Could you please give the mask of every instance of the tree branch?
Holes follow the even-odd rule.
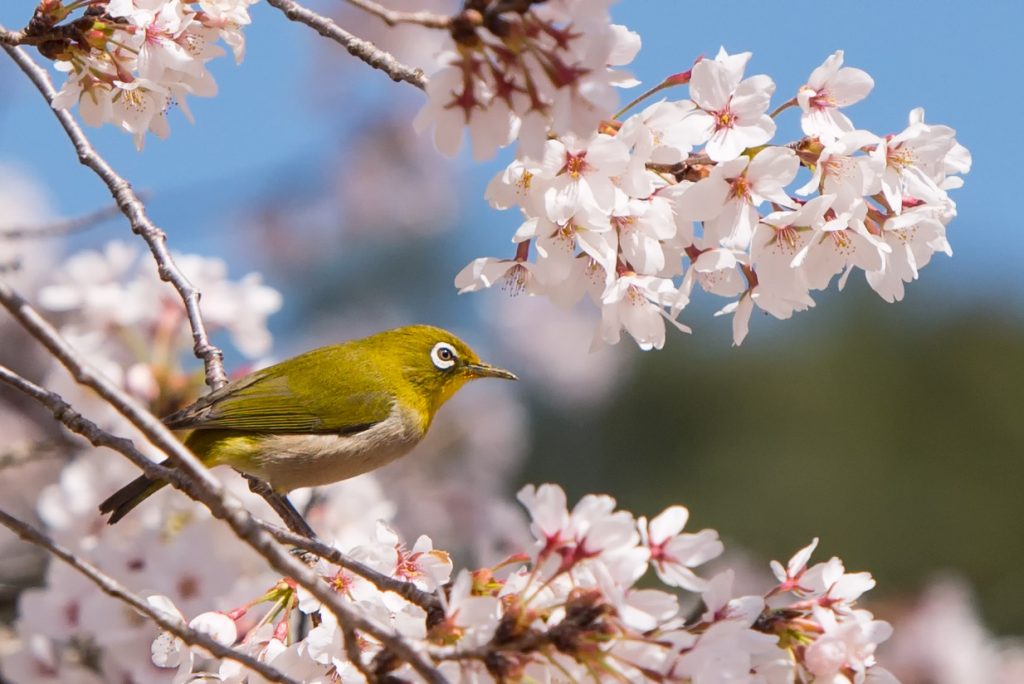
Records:
[[[200,646],[218,657],[233,660],[258,673],[268,680],[285,684],[299,684],[296,680],[285,675],[271,665],[262,662],[251,656],[221,644],[206,634],[196,631],[183,622],[155,609],[139,596],[135,594],[88,562],[79,558],[75,554],[59,545],[46,535],[28,524],[0,509],[0,523],[26,541],[41,547],[67,564],[92,581],[105,593],[112,597],[122,601],[148,617],[159,626],[191,646]]]
[[[0,365],[0,381],[23,393],[49,409],[56,420],[73,432],[87,439],[93,446],[109,448],[125,456],[144,471],[147,476],[167,480],[180,489],[186,489],[190,484],[178,471],[155,463],[139,451],[130,439],[116,436],[104,430],[78,412],[59,395],[43,388],[22,377],[3,365]],[[6,287],[0,280],[0,292]]]
[[[394,26],[400,24],[414,24],[429,28],[446,29],[452,24],[450,17],[426,11],[403,12],[389,9],[372,0],[347,0],[348,3],[380,18],[389,26]]]
[[[14,240],[19,239],[48,237],[65,235],[87,229],[114,218],[122,213],[120,207],[115,204],[104,207],[80,216],[67,218],[33,226],[28,225],[7,227],[0,227],[0,239]]]
[[[345,652],[348,658],[356,668],[364,677],[368,684],[378,681],[378,677],[369,668],[363,660],[361,651],[358,640],[358,636],[354,629],[348,626],[342,626]]]
[[[45,346],[68,371],[77,382],[91,388],[135,426],[155,446],[165,453],[183,478],[183,491],[207,506],[214,516],[225,521],[237,537],[259,553],[275,571],[292,578],[309,592],[335,615],[340,625],[347,625],[371,635],[399,658],[407,663],[422,677],[433,684],[444,684],[448,680],[398,634],[368,618],[346,603],[310,568],[295,559],[271,537],[238,501],[226,495],[221,483],[213,477],[208,470],[173,434],[160,420],[141,407],[128,395],[108,379],[92,369],[46,320],[4,281],[0,279],[0,302],[25,329]]]
[[[393,81],[404,81],[421,89],[425,88],[428,80],[421,69],[410,67],[401,63],[389,53],[377,47],[372,43],[357,37],[341,28],[331,19],[315,12],[291,0],[267,0],[268,4],[282,11],[288,19],[307,25],[321,35],[334,41],[343,47],[351,54],[372,67],[384,71]]]
[[[3,48],[29,78],[44,97],[74,146],[80,162],[92,170],[106,185],[120,210],[128,219],[133,232],[144,239],[157,263],[160,278],[174,286],[183,300],[193,337],[195,355],[204,362],[206,384],[215,390],[228,382],[223,366],[223,352],[211,343],[202,317],[199,303],[201,294],[190,282],[177,266],[166,244],[166,234],[154,224],[148,216],[144,206],[128,182],[115,171],[96,151],[79,125],[68,111],[53,109],[52,102],[56,94],[47,72],[33,61],[23,49],[4,45]]]
[[[263,521],[258,521],[261,527],[279,541],[306,551],[347,570],[369,581],[382,591],[390,591],[429,612],[441,609],[441,603],[435,595],[420,589],[412,583],[387,576],[346,555],[339,550],[326,544],[317,538],[309,538]]]

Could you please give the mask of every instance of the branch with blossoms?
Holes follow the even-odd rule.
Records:
[[[224,521],[240,541],[248,545],[266,560],[270,567],[285,574],[328,609],[339,624],[371,635],[426,680],[432,682],[444,681],[422,657],[396,634],[374,620],[358,612],[338,599],[313,571],[295,559],[260,527],[259,523],[235,500],[225,494],[223,487],[191,452],[154,416],[140,407],[130,396],[104,376],[94,371],[60,335],[16,292],[0,279],[0,304],[67,369],[75,381],[92,389],[142,433],[149,442],[167,456],[174,468],[173,473],[152,464],[144,469],[180,487],[194,499],[205,505],[215,517]],[[124,443],[112,441],[106,444],[120,450]]]
[[[224,641],[231,642],[235,639],[224,632],[224,621],[228,622],[233,630],[234,625],[227,617],[216,613],[198,617],[187,624],[172,606],[156,597],[144,600],[89,563],[82,560],[73,553],[57,544],[44,533],[0,509],[0,523],[26,541],[41,547],[91,580],[106,594],[124,603],[153,621],[175,640],[170,647],[176,651],[184,650],[185,646],[205,649],[217,657],[226,659],[248,668],[270,681],[286,684],[296,684],[296,680],[289,678],[275,668],[248,655],[225,646]]]
[[[128,220],[133,232],[141,236],[149,248],[157,264],[160,277],[175,288],[183,301],[192,331],[195,355],[204,361],[207,383],[213,390],[227,383],[227,378],[222,364],[223,352],[210,342],[199,304],[200,292],[188,280],[177,266],[166,245],[166,234],[151,221],[142,202],[127,181],[116,172],[96,151],[76,121],[57,101],[58,95],[54,90],[47,73],[40,67],[20,48],[3,47],[18,66],[30,79],[49,104],[74,146],[80,162],[92,170],[106,185],[120,210]]]
[[[689,511],[675,505],[649,521],[616,508],[614,498],[588,495],[569,511],[564,493],[558,486],[524,487],[518,497],[531,516],[535,545],[530,553],[516,555],[495,566],[459,572],[453,581],[451,559],[421,540],[410,550],[388,529],[379,530],[376,542],[348,549],[348,556],[365,559],[379,571],[407,577],[421,589],[437,592],[442,608],[432,614],[411,603],[391,601],[382,589],[361,576],[320,561],[314,569],[336,593],[372,614],[387,614],[403,638],[427,654],[448,681],[547,679],[643,681],[721,681],[752,677],[778,681],[896,681],[874,661],[875,648],[891,634],[890,626],[856,605],[861,595],[875,585],[869,573],[848,573],[839,558],[809,566],[816,539],[784,565],[771,563],[777,583],[764,595],[741,595],[734,591],[734,573],[729,569],[705,580],[693,570],[720,555],[724,548],[715,531],[684,532]],[[336,623],[317,598],[286,582],[261,597],[222,614],[237,620],[260,604],[272,604],[266,619],[233,646],[304,681],[361,676],[370,681],[411,675],[408,668],[387,655],[378,641],[356,638],[347,626]],[[235,681],[239,674],[235,663],[222,663],[215,669],[195,669],[189,674]],[[678,596],[669,587],[698,598],[703,608],[688,619]],[[637,582],[652,568],[663,588],[636,588]],[[287,638],[307,615],[314,627],[301,638]]]
[[[76,268],[62,269],[38,295],[47,311],[68,316],[60,330],[2,280],[0,302],[82,387],[98,393],[115,429],[87,418],[65,397],[0,366],[0,379],[44,405],[63,426],[124,455],[147,474],[166,480],[201,505],[260,560],[265,588],[224,610],[201,604],[192,622],[169,596],[139,597],[110,583],[98,569],[5,513],[0,519],[167,629],[152,642],[152,663],[177,669],[178,679],[212,676],[229,682],[422,679],[430,682],[528,679],[650,681],[894,681],[875,661],[875,649],[892,631],[858,603],[875,581],[866,573],[847,573],[839,558],[808,566],[816,541],[773,570],[777,582],[764,595],[736,592],[731,570],[704,578],[694,570],[724,551],[716,531],[684,532],[689,512],[675,505],[649,521],[618,509],[612,497],[587,495],[571,510],[558,486],[525,487],[518,495],[532,522],[533,548],[495,565],[456,573],[450,556],[424,535],[409,546],[384,522],[363,543],[326,543],[281,507],[291,533],[255,517],[157,420],[199,389],[175,366],[186,326],[211,389],[227,382],[219,350],[210,343],[206,324],[230,330],[243,356],[258,357],[270,343],[262,321],[281,304],[255,277],[236,285],[207,261],[179,259],[211,282],[201,288],[218,307],[200,312],[198,292],[128,183],[96,151],[69,110],[91,125],[111,124],[132,135],[140,152],[148,132],[166,138],[172,104],[191,119],[185,98],[216,93],[207,64],[230,49],[240,63],[252,0],[43,0],[23,31],[0,30],[0,44],[45,97],[85,165],[101,178],[185,306],[167,301],[132,271],[130,251],[115,243],[91,261],[104,267],[105,297],[90,297],[90,284],[75,281]],[[454,279],[464,293],[498,285],[570,306],[588,296],[602,316],[594,341],[617,344],[624,329],[644,350],[664,346],[666,320],[676,327],[696,288],[729,300],[719,313],[733,315],[733,340],[742,343],[754,306],[782,319],[814,305],[812,294],[860,269],[880,296],[894,302],[936,251],[951,252],[945,228],[956,212],[950,193],[970,167],[970,157],[949,127],[928,124],[915,109],[905,130],[882,136],[858,129],[842,110],[864,98],[875,84],[865,72],[844,66],[842,50],[829,56],[792,98],[771,109],[775,83],[765,75],[744,77],[751,54],[719,53],[667,78],[619,108],[618,89],[637,84],[624,70],[640,48],[639,36],[609,20],[606,0],[469,0],[451,17],[395,11],[368,0],[350,2],[391,25],[409,23],[442,33],[447,44],[431,77],[293,0],[267,0],[289,19],[308,26],[374,68],[426,91],[427,102],[414,123],[445,153],[455,155],[467,134],[478,159],[515,144],[516,158],[489,185],[486,197],[496,209],[518,208],[523,217],[511,259],[476,259]],[[97,348],[88,324],[105,331],[141,331],[135,350]],[[801,139],[774,144],[777,117],[800,110]],[[58,92],[21,46],[33,46],[66,77]],[[181,602],[195,598],[196,568],[171,586]],[[178,517],[160,514],[160,536],[186,538]],[[650,569],[662,586],[637,588]],[[652,101],[684,86],[688,97]],[[310,553],[298,561],[288,546]]]
[[[429,101],[416,120],[421,129],[432,128],[438,149],[454,155],[466,132],[479,159],[515,142],[518,157],[490,183],[485,196],[495,209],[517,208],[525,219],[514,235],[514,257],[476,259],[455,277],[461,293],[497,285],[571,306],[588,296],[602,314],[594,341],[615,344],[624,329],[644,350],[664,346],[666,321],[689,333],[678,319],[696,289],[731,300],[717,314],[733,314],[733,341],[743,342],[754,306],[782,320],[815,305],[810,293],[828,288],[837,275],[840,290],[855,269],[863,272],[869,285],[886,301],[897,301],[936,251],[952,254],[945,231],[957,208],[947,191],[960,187],[972,160],[950,127],[925,123],[923,109],[912,110],[906,129],[882,136],[857,128],[842,110],[864,98],[875,84],[863,70],[843,66],[844,53],[838,50],[813,71],[795,96],[768,114],[775,83],[766,75],[743,78],[751,53],[729,54],[723,48],[714,60],[698,60],[691,70],[670,76],[616,112],[614,87],[632,83],[618,68],[632,60],[640,45],[639,36],[590,14],[584,23],[580,4],[540,2],[501,16],[500,24],[479,22],[452,29],[450,46],[427,89]],[[773,145],[778,115],[799,108],[803,139]],[[657,94],[688,84],[689,98],[659,100],[627,118],[626,113]],[[794,191],[787,190],[804,168],[810,179]]]

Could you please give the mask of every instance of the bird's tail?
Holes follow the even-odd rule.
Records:
[[[143,501],[166,485],[167,481],[155,479],[142,475],[117,491],[99,505],[100,513],[112,513],[106,522],[112,526]],[[167,465],[166,461],[161,465]]]

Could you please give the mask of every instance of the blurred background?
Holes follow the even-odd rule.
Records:
[[[948,230],[955,257],[936,256],[900,304],[886,304],[855,276],[844,292],[821,295],[816,308],[783,323],[759,314],[743,347],[732,348],[729,320],[711,318],[721,302],[699,296],[682,317],[695,334],[671,332],[664,351],[644,353],[628,342],[590,354],[593,310],[562,312],[546,303],[495,291],[459,297],[451,283],[456,272],[476,255],[512,256],[517,214],[490,209],[482,190],[511,154],[484,164],[443,158],[410,127],[423,95],[405,84],[396,85],[263,4],[253,7],[246,62],[214,61],[219,97],[190,100],[196,126],[172,113],[170,140],[149,139],[141,155],[127,136],[109,128],[88,131],[112,165],[150,195],[149,208],[175,249],[225,258],[234,277],[256,270],[285,296],[282,311],[271,318],[275,358],[402,323],[427,322],[452,328],[488,359],[522,374],[518,387],[473,386],[445,411],[445,423],[414,467],[445,487],[435,497],[415,496],[407,460],[380,475],[384,488],[404,493],[396,502],[407,534],[425,532],[445,542],[466,525],[483,525],[468,502],[461,515],[428,517],[478,485],[507,501],[526,482],[557,481],[575,498],[587,492],[608,492],[635,513],[652,515],[673,502],[689,506],[695,528],[714,527],[734,546],[745,548],[760,572],[766,558],[784,558],[819,535],[821,556],[840,555],[851,570],[870,570],[877,577],[876,612],[895,615],[916,601],[952,602],[923,588],[969,586],[988,628],[1002,635],[1024,634],[1024,495],[1024,290],[1019,281],[1024,239],[1018,216],[1019,176],[1011,156],[1023,143],[1017,118],[1024,101],[1016,81],[1024,62],[1016,46],[1024,5],[1012,1],[986,4],[984,11],[951,1],[832,3],[686,3],[675,0],[632,0],[613,6],[614,17],[642,35],[643,47],[631,70],[647,86],[719,49],[754,52],[747,74],[768,73],[778,84],[775,105],[787,99],[828,54],[844,48],[848,65],[865,69],[877,82],[870,98],[847,111],[858,126],[883,134],[903,130],[910,108],[924,106],[928,121],[952,125],[975,159],[964,189],[952,193],[960,212]],[[0,162],[43,187],[54,214],[72,216],[94,210],[110,201],[99,181],[75,163],[74,152],[38,96],[9,60],[0,60]],[[438,38],[423,28],[390,29],[331,0],[311,4],[336,14],[350,30],[388,46],[406,63],[429,66]],[[69,253],[131,236],[123,222],[114,221],[65,240],[56,249]],[[22,25],[34,3],[21,1],[0,4],[0,24]],[[796,138],[799,117],[782,115],[778,141]],[[443,2],[393,2],[391,7],[443,7]],[[226,338],[229,368],[243,365]]]

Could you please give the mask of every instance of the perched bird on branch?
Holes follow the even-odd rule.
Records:
[[[424,437],[438,409],[469,380],[486,377],[517,379],[511,372],[483,363],[472,349],[452,333],[436,327],[417,325],[388,330],[365,338],[316,349],[235,380],[163,420],[173,430],[191,430],[184,443],[207,467],[226,465],[263,480],[279,493],[344,480],[380,467],[409,452]],[[101,513],[110,513],[109,524],[115,523],[145,499],[168,483],[142,475],[99,504]]]

